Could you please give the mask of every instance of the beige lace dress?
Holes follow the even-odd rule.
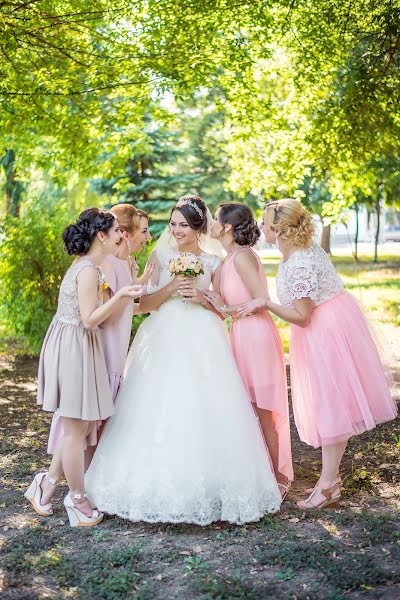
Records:
[[[100,335],[98,329],[90,330],[83,326],[79,308],[77,288],[77,277],[82,269],[95,268],[98,273],[98,304],[101,304],[101,288],[103,281],[101,270],[88,259],[78,259],[72,264],[61,283],[57,311],[49,328],[42,347],[39,365],[37,402],[46,411],[55,412],[58,408],[60,416],[92,421],[107,419],[113,412],[113,403]]]

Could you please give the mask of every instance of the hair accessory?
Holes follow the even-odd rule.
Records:
[[[177,202],[176,207],[178,208],[185,205],[189,205],[191,207],[196,210],[196,211],[202,219],[204,217],[203,212],[199,206],[196,203],[189,199],[183,198]]]

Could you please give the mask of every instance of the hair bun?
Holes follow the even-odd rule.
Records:
[[[79,216],[76,222],[66,227],[62,234],[62,237],[67,253],[71,255],[85,255],[89,250],[94,239],[99,231],[108,232],[112,226],[115,218],[113,214],[102,209],[94,208],[89,208],[82,212]]]
[[[245,220],[239,224],[234,227],[233,232],[234,241],[238,244],[242,246],[252,246],[256,243],[260,236],[260,231],[258,226],[255,220],[252,218]]]
[[[78,221],[74,224],[69,225],[63,232],[62,236],[67,253],[71,255],[82,255],[87,253],[91,245],[92,240],[87,228],[83,223]]]

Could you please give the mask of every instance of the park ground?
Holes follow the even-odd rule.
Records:
[[[45,449],[50,417],[35,407],[37,358],[3,354],[0,359],[0,598],[5,599],[57,599],[78,598],[82,600],[153,599],[311,599],[332,600],[341,598],[397,600],[400,596],[400,418],[349,441],[342,470],[344,485],[342,502],[338,509],[304,514],[294,505],[305,487],[315,482],[319,467],[319,452],[300,443],[293,427],[293,448],[296,481],[279,514],[265,517],[261,522],[240,527],[221,523],[202,528],[197,526],[136,524],[109,516],[99,528],[74,530],[69,527],[62,505],[65,484],[56,493],[55,515],[48,519],[36,516],[22,496],[34,473],[48,464]],[[397,386],[395,393],[397,400],[400,380],[400,254],[384,255],[376,265],[364,257],[357,265],[350,257],[340,256],[334,261],[347,286],[367,308],[391,357],[392,372]],[[277,261],[268,257],[265,267],[268,275],[275,274]],[[288,327],[278,323],[287,350]]]

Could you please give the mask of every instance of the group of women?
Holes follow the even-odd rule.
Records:
[[[354,298],[346,291],[328,256],[313,239],[314,227],[312,217],[297,200],[287,199],[269,203],[264,211],[262,227],[267,241],[277,245],[282,254],[276,282],[280,304],[271,301],[263,268],[254,247],[261,233],[249,207],[239,203],[221,204],[213,219],[201,198],[191,194],[180,199],[172,210],[168,227],[158,241],[140,278],[133,257],[149,238],[147,215],[129,205],[118,204],[109,211],[94,208],[86,210],[62,234],[67,253],[77,256],[61,283],[58,308],[45,339],[39,361],[38,404],[54,413],[49,439],[49,451],[54,455],[48,471],[37,474],[25,495],[39,515],[53,515],[51,500],[63,472],[70,490],[63,501],[72,526],[98,525],[106,511],[135,521],[208,523],[221,520],[239,523],[259,520],[266,512],[276,512],[289,491],[293,477],[285,362],[281,341],[271,313],[292,324],[290,355],[291,391],[294,416],[300,439],[315,448],[322,447],[321,477],[298,505],[305,510],[334,506],[341,496],[340,464],[349,438],[396,417],[396,410],[377,348],[364,316]],[[193,255],[201,262],[203,272],[199,276],[171,275],[168,264],[181,253]],[[132,317],[136,312],[151,313],[138,330],[127,357]],[[229,345],[223,320],[231,319]]]

